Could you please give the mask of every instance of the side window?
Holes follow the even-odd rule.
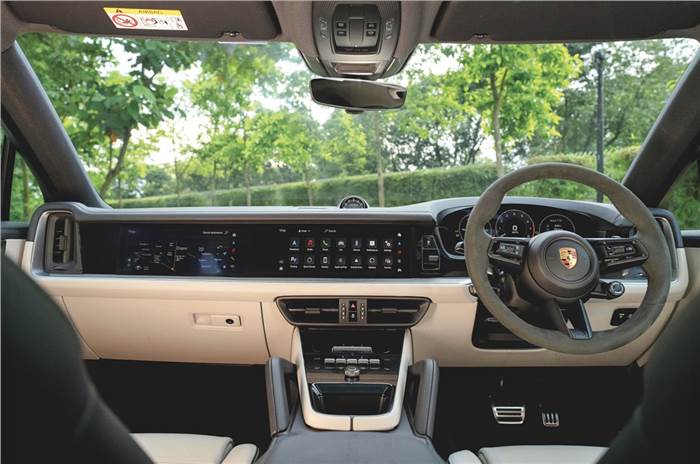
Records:
[[[3,174],[2,190],[3,203],[2,219],[17,222],[28,222],[36,208],[44,203],[43,195],[36,179],[20,153],[9,146],[10,141],[3,137]],[[5,197],[9,194],[9,198]]]
[[[36,179],[20,154],[17,152],[13,174],[12,189],[10,203],[10,221],[28,222],[36,208],[44,203],[43,196]]]
[[[686,230],[693,229],[697,230],[700,229],[700,195],[700,160],[696,160],[682,173],[668,193],[661,206],[673,212],[677,219],[681,228]]]

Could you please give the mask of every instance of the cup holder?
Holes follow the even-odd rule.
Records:
[[[313,408],[318,412],[327,414],[348,415],[375,415],[387,412],[390,407],[394,392],[393,385],[382,383],[314,383],[309,386]]]

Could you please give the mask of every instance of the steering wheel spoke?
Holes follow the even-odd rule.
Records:
[[[637,238],[590,238],[586,239],[595,250],[599,260],[601,271],[609,271],[623,269],[641,265],[647,260],[649,256],[647,251],[643,244]]]
[[[554,300],[548,300],[543,302],[543,306],[556,329],[574,340],[589,340],[592,336],[592,331],[585,307],[580,299],[572,303],[562,305],[558,302]]]
[[[489,243],[488,252],[488,257],[491,264],[509,273],[514,274],[521,273],[529,243],[529,238],[497,237],[493,237]]]

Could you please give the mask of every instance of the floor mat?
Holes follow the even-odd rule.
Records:
[[[236,366],[99,360],[87,362],[88,370],[103,399],[132,432],[190,433],[233,437],[235,443],[254,443],[262,450],[266,449],[270,441],[263,366]]]
[[[434,444],[438,452],[445,458],[452,452],[464,449],[475,451],[482,447],[493,446],[534,444],[570,444],[607,446],[630,417],[641,396],[641,368],[441,368]],[[500,425],[496,423],[490,406],[494,404],[521,404],[525,406],[525,423],[521,425]],[[542,411],[558,413],[560,425],[556,428],[547,428],[542,424]]]

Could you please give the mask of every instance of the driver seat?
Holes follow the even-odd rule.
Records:
[[[88,375],[81,358],[79,341],[68,319],[43,290],[13,263],[2,256],[2,321],[2,462],[45,463],[52,462],[84,464],[251,464],[257,456],[257,446],[250,444],[234,446],[231,438],[188,434],[131,434],[101,399]]]
[[[557,445],[533,446],[524,445],[520,446],[505,446],[479,449],[478,456],[467,450],[459,451],[449,456],[449,464],[592,464],[597,462],[607,449],[603,447]]]
[[[700,297],[696,297],[683,313],[676,314],[653,347],[653,354],[644,369],[644,380],[643,397],[632,417],[607,450],[599,447],[573,446],[509,446],[480,449],[478,457],[469,451],[459,451],[449,456],[449,464],[614,464],[633,463],[637,464],[665,462],[679,464],[698,462],[697,450],[693,451],[690,446],[696,447],[697,429],[697,419],[700,413],[699,399],[700,387],[700,342],[697,337],[700,332]]]

